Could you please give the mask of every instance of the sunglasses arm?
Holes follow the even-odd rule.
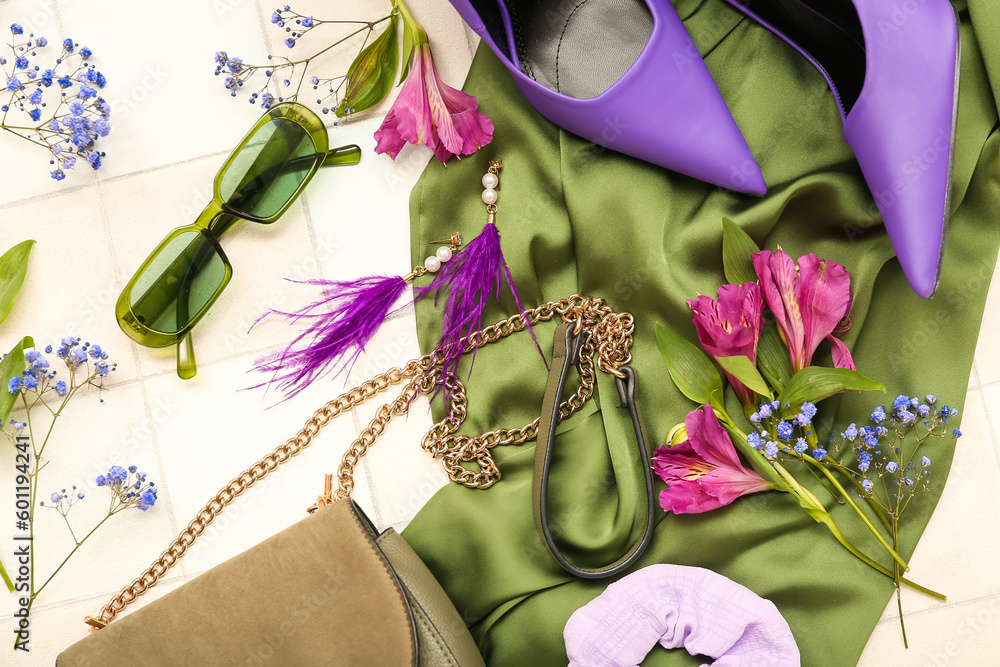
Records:
[[[180,378],[185,380],[193,378],[196,374],[197,368],[191,332],[188,332],[183,339],[177,344],[177,374]]]
[[[328,151],[321,166],[347,166],[356,165],[360,162],[361,156],[361,148],[354,144],[331,149]]]

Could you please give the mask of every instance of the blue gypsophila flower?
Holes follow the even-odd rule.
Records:
[[[893,402],[893,410],[898,411],[909,407],[910,399],[908,396],[902,395],[898,395]]]
[[[93,54],[92,50],[88,47],[84,46],[80,51],[80,53],[85,61],[90,58]]]
[[[35,378],[31,375],[22,375],[21,382],[21,386],[27,388],[33,390],[37,388],[37,383]]]
[[[228,62],[229,58],[227,53],[224,51],[217,51],[215,54],[215,61],[217,64],[224,65]]]
[[[800,437],[798,438],[794,447],[794,452],[801,454],[807,451],[808,445],[805,439]]]
[[[231,73],[238,73],[241,69],[243,65],[243,62],[241,58],[235,57],[237,58],[232,58],[226,63],[227,67]]]
[[[857,437],[858,433],[857,427],[855,423],[851,423],[847,428],[841,435],[841,438],[852,441]]]
[[[773,411],[771,404],[766,402],[760,404],[759,409],[759,413],[760,417],[764,419],[768,418],[772,415]]]
[[[764,450],[764,454],[769,458],[773,458],[777,456],[778,450],[778,442],[770,441],[766,443]]]
[[[281,17],[278,11],[273,11],[271,17],[271,23],[275,24],[279,24],[281,21]]]
[[[891,461],[886,464],[885,469],[886,473],[894,473],[898,471],[899,467],[897,463],[893,461]]]
[[[15,23],[10,26],[11,33],[15,35],[19,35],[23,34],[23,27],[16,23]]]
[[[934,394],[929,394],[925,396],[925,398],[926,402],[930,405],[934,405],[936,402],[937,398]]]
[[[756,432],[751,432],[747,437],[747,442],[755,449],[759,451],[762,449],[762,442],[760,434]]]
[[[962,436],[962,433],[958,428],[954,429],[952,433],[955,438],[958,438]]]
[[[858,468],[861,472],[865,472],[869,469],[871,460],[871,454],[866,451],[861,451],[858,456],[859,459]]]
[[[316,76],[312,76],[310,80],[311,82],[314,86],[319,84],[319,78]]]
[[[43,91],[40,87],[35,89],[29,97],[29,103],[36,106],[40,104],[42,100],[43,95]]]
[[[907,476],[906,476],[902,478],[902,482],[908,487],[910,487],[913,485],[913,481],[911,477]]]
[[[871,493],[874,485],[871,479],[864,479],[861,483],[862,487],[866,493]]]
[[[60,380],[56,383],[55,388],[56,391],[59,396],[64,396],[67,392],[67,386],[65,382]]]
[[[817,448],[812,451],[812,456],[818,461],[820,461],[827,456],[827,450],[822,448]]]
[[[912,423],[916,419],[915,415],[911,412],[907,410],[900,410],[896,413],[901,422],[906,423]]]
[[[761,416],[759,412],[753,412],[750,417],[750,421],[755,424],[759,423],[761,420]]]
[[[38,122],[41,118],[41,109],[36,108],[29,111],[29,116],[33,122]]]
[[[919,404],[916,411],[919,416],[923,417],[928,415],[930,410],[929,406],[925,404]]]
[[[24,70],[28,68],[30,64],[28,58],[22,56],[15,59],[15,67],[18,69]]]
[[[295,45],[295,41],[294,39],[289,37],[284,40],[285,45],[289,48],[293,48]]]
[[[112,466],[109,470],[109,478],[114,481],[123,482],[127,478],[128,474],[126,470],[120,466]]]
[[[86,100],[91,98],[96,97],[97,93],[95,89],[89,86],[85,85],[81,85],[78,92],[78,97],[82,100]]]
[[[794,430],[791,424],[785,421],[781,421],[778,425],[776,429],[776,433],[779,439],[783,440],[788,441],[792,434]]]
[[[85,109],[83,103],[78,100],[76,100],[69,104],[70,113],[74,116],[80,117],[85,113]]]
[[[301,25],[306,28],[311,28],[314,24],[314,20],[312,15],[301,20]]]
[[[15,376],[9,381],[8,388],[8,392],[12,394],[18,393],[20,389],[20,376]]]
[[[926,467],[930,465],[931,461],[929,457],[925,456],[923,456],[921,460],[921,465],[922,467]]]
[[[63,49],[68,53],[72,53],[75,47],[74,43],[72,39],[66,38],[63,43]]]
[[[65,178],[65,173],[61,169],[57,169],[49,173],[54,180],[60,181]]]
[[[43,47],[47,46],[48,42],[48,40],[44,37],[38,37],[35,41],[35,45],[40,48]]]
[[[74,167],[76,163],[76,157],[68,157],[63,160],[63,167],[66,169],[70,169]]]
[[[878,406],[872,411],[871,416],[871,420],[878,424],[882,424],[886,417],[886,412],[884,406]]]
[[[157,499],[156,491],[155,487],[151,487],[141,493],[139,497],[139,501],[137,505],[141,511],[145,511],[154,505]]]
[[[18,91],[22,88],[22,84],[16,75],[8,80],[6,87],[7,91],[12,92]]]

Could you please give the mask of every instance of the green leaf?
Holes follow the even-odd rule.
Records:
[[[743,355],[726,357],[717,357],[716,359],[722,367],[726,371],[756,393],[771,400],[771,392],[766,382],[757,369],[747,356]]]
[[[722,378],[714,365],[707,355],[696,346],[656,322],[656,336],[660,350],[674,383],[685,396],[699,404],[708,404],[724,410],[722,402],[723,390]]]
[[[35,242],[34,240],[26,240],[7,251],[0,259],[0,322],[4,321],[10,313],[11,309],[25,279],[30,251]]]
[[[7,388],[12,378],[21,374],[25,369],[24,349],[34,347],[33,338],[25,337],[4,357],[0,367],[0,379],[3,383],[0,389],[0,425],[6,423],[19,393],[10,393]]]
[[[386,28],[370,45],[361,51],[349,68],[347,75],[348,84],[343,99],[335,111],[337,117],[343,117],[349,108],[354,112],[368,109],[379,103],[387,96],[395,81],[399,60],[398,37],[398,15],[393,13]]]
[[[414,32],[409,22],[404,19],[402,55],[403,68],[399,78],[399,86],[403,83],[409,74],[411,64],[416,44]]]
[[[802,369],[794,375],[781,394],[779,399],[783,405],[789,404],[795,406],[807,401],[815,403],[835,394],[846,391],[869,391],[876,390],[885,392],[884,385],[868,378],[856,371],[846,369],[811,366]]]
[[[774,389],[780,394],[785,388],[792,376],[792,371],[788,351],[782,339],[776,323],[773,319],[765,322],[761,337],[758,344],[757,357],[758,368],[763,376]]]
[[[739,284],[749,282],[757,282],[758,278],[752,264],[752,254],[761,251],[751,237],[730,219],[725,217],[722,219],[723,225],[723,262],[726,279],[729,283]]]

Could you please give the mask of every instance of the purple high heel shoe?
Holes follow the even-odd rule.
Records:
[[[760,170],[701,57],[669,0],[589,0],[584,4],[512,0],[450,0],[453,6],[510,71],[516,84],[529,103],[553,123],[603,146],[728,189],[759,195],[767,191]]]
[[[923,0],[899,3],[877,0],[725,0],[790,44],[821,72],[835,96],[843,121],[843,138],[853,150],[881,214],[886,229],[909,284],[920,297],[931,298],[938,285],[945,232],[950,212],[951,175],[957,110],[960,43],[956,16],[948,0]]]

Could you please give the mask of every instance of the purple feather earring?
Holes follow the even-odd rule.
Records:
[[[442,268],[428,286],[416,290],[418,299],[434,293],[436,305],[444,290],[448,291],[443,314],[443,333],[437,348],[443,353],[442,377],[455,373],[463,351],[461,341],[482,328],[483,312],[487,301],[499,301],[503,284],[507,285],[541,355],[545,359],[528,319],[502,252],[500,235],[495,223],[497,208],[499,177],[502,161],[492,161],[482,180],[484,189],[482,196],[487,212],[487,222],[481,234],[470,242],[456,258]],[[474,339],[473,362],[478,348],[478,339]]]
[[[306,323],[306,327],[287,347],[264,356],[256,361],[253,370],[270,373],[270,380],[255,385],[249,389],[274,384],[289,398],[295,396],[315,380],[330,373],[337,375],[352,366],[387,317],[407,308],[411,303],[406,303],[393,310],[393,306],[400,300],[411,281],[429,272],[436,272],[454,257],[462,242],[460,234],[454,232],[448,240],[432,242],[443,245],[420,266],[404,276],[368,276],[349,281],[311,280],[305,283],[322,287],[322,298],[295,312],[269,311],[255,321],[254,326],[269,315],[279,315],[294,323]]]

